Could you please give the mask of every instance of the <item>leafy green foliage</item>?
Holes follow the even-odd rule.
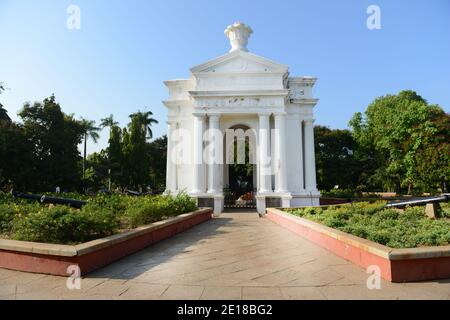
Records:
[[[167,140],[167,136],[165,135],[147,144],[148,146],[148,153],[150,156],[150,177],[152,185],[157,188],[165,186],[166,181],[166,174]]]
[[[341,188],[355,188],[358,183],[358,179],[361,174],[362,165],[355,156],[356,143],[353,138],[351,132],[347,130],[332,130],[326,127],[320,126],[314,126],[315,143],[316,163],[317,180],[318,188],[322,190],[329,190],[333,188],[337,185]]]
[[[135,227],[139,225],[146,224],[169,217],[178,215],[187,212],[196,210],[196,202],[186,194],[180,194],[175,197],[169,196],[149,197],[145,198],[141,201],[133,202],[126,208],[125,215],[127,222],[130,227]]]
[[[388,95],[378,98],[368,106],[364,116],[360,113],[355,114],[349,124],[359,147],[359,157],[369,164],[366,169],[364,179],[368,185],[375,189],[394,190],[398,192],[406,190],[409,194],[435,190],[439,187],[443,187],[450,179],[450,117],[438,105],[430,105],[414,91],[402,91],[396,95]]]
[[[34,163],[34,155],[29,151],[33,149],[33,145],[24,131],[22,126],[9,121],[0,121],[0,188],[3,188],[9,191],[13,187],[29,188],[29,189],[33,188],[37,174],[35,171],[36,167]]]
[[[79,158],[79,152],[77,147],[81,140],[83,133],[80,123],[74,119],[72,115],[67,115],[63,113],[60,106],[56,101],[55,96],[44,99],[43,103],[37,102],[33,104],[26,103],[19,114],[23,121],[22,129],[27,141],[29,141],[31,148],[25,154],[31,157],[31,161],[25,165],[25,169],[30,168],[30,174],[28,178],[33,184],[26,189],[37,190],[54,190],[57,185],[64,189],[79,185],[80,181],[80,177],[78,164]],[[16,166],[15,171],[24,169]]]
[[[373,203],[363,202],[355,203],[347,205],[333,206],[326,208],[315,208],[287,209],[288,212],[342,231],[394,248],[405,248],[425,246],[433,246],[446,245],[450,244],[450,220],[446,218],[436,220],[427,218],[424,213],[424,207],[416,207],[408,208],[403,212],[391,209],[384,209],[385,201],[378,201]]]
[[[5,110],[0,104],[0,176],[0,188],[8,192],[12,188],[30,192],[39,192],[53,190],[58,186],[63,190],[96,190],[109,187],[110,181],[112,188],[129,188],[143,191],[150,184],[157,189],[163,188],[165,183],[165,175],[167,140],[164,136],[150,143],[146,140],[153,137],[151,126],[159,122],[152,118],[152,112],[137,112],[130,115],[131,122],[122,130],[112,115],[101,120],[100,127],[110,129],[109,147],[97,153],[87,156],[87,140],[98,141],[100,128],[95,126],[95,121],[85,119],[75,120],[73,116],[64,113],[53,95],[41,102],[25,103],[19,115],[24,123],[15,123],[10,120]],[[82,158],[77,147],[82,141],[84,146]],[[0,82],[0,94],[5,88]]]
[[[0,236],[20,240],[64,244],[85,242],[113,234],[121,230],[132,228],[164,219],[170,217],[197,210],[196,202],[186,194],[180,194],[175,197],[169,196],[155,196],[135,197],[120,195],[102,195],[94,197],[79,196],[70,193],[70,198],[88,200],[88,203],[79,210],[65,206],[43,205],[37,202],[27,202],[23,200],[15,200],[10,196],[0,192]]]
[[[141,189],[149,180],[150,157],[148,151],[147,138],[147,134],[152,138],[152,132],[150,127],[153,123],[157,123],[156,119],[151,118],[152,112],[138,112],[130,115],[131,121],[128,126],[128,130],[123,129],[122,152],[122,157],[123,161],[122,166],[123,170],[122,174],[125,186],[126,185]]]
[[[87,148],[87,140],[90,138],[95,143],[97,143],[99,136],[98,131],[102,130],[101,129],[101,128],[95,126],[95,121],[82,118],[79,122],[82,131],[84,144],[83,160],[82,164],[83,168],[82,167],[83,173],[83,178],[85,178],[86,170]]]
[[[0,122],[6,121],[4,122],[10,122],[11,120],[8,114],[6,109],[4,109],[2,104],[0,102]],[[0,95],[4,90],[5,92],[5,87],[3,83],[1,81],[0,84]]]
[[[80,210],[73,209],[65,206],[55,206],[31,212],[23,216],[21,215],[16,216],[12,222],[13,238],[17,240],[23,240],[40,242],[59,243],[72,243],[83,242],[106,236],[111,234],[117,229],[118,225],[117,217],[104,210],[96,210],[89,206]]]
[[[321,191],[321,196],[324,197],[336,198],[351,199],[357,196],[357,195],[353,189],[331,189],[328,191],[325,190]]]

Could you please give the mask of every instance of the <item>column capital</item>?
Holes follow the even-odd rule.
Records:
[[[166,123],[169,125],[174,125],[178,124],[178,121],[174,119],[169,119]]]
[[[221,114],[208,114],[209,119],[214,121],[219,121],[219,120],[221,116]]]
[[[315,123],[315,119],[309,118],[305,119],[303,119],[304,122],[308,124],[314,124]]]
[[[269,112],[259,112],[258,115],[260,117],[271,117],[269,116],[273,113]]]
[[[206,116],[206,114],[204,113],[192,113],[192,115],[196,118],[204,119]]]
[[[275,112],[274,115],[276,117],[285,117],[287,114],[287,112]]]

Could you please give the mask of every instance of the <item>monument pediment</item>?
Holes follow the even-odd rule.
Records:
[[[256,73],[265,74],[284,74],[288,72],[288,67],[286,66],[251,53],[240,50],[237,50],[207,62],[191,68],[191,71],[194,75],[199,74],[243,74],[248,73],[252,74]]]

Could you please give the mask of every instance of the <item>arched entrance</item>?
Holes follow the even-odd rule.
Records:
[[[226,130],[224,138],[224,186],[223,190],[224,194],[224,207],[227,209],[239,208],[252,209],[256,209],[256,204],[255,197],[257,190],[257,178],[256,153],[256,132],[245,125],[235,125]]]

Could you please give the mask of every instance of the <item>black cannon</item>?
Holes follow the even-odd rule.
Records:
[[[59,198],[45,195],[27,194],[15,191],[12,191],[12,195],[16,198],[26,199],[30,200],[34,200],[38,201],[42,203],[57,204],[62,205],[66,205],[70,206],[74,208],[80,208],[87,203],[86,201],[71,199]]]
[[[385,207],[388,208],[403,208],[407,206],[425,205],[429,203],[449,202],[450,198],[450,194],[444,194],[444,195],[432,197],[420,198],[411,199],[392,202],[387,203]]]
[[[141,196],[144,195],[140,192],[127,189],[126,188],[125,193],[132,196]]]

